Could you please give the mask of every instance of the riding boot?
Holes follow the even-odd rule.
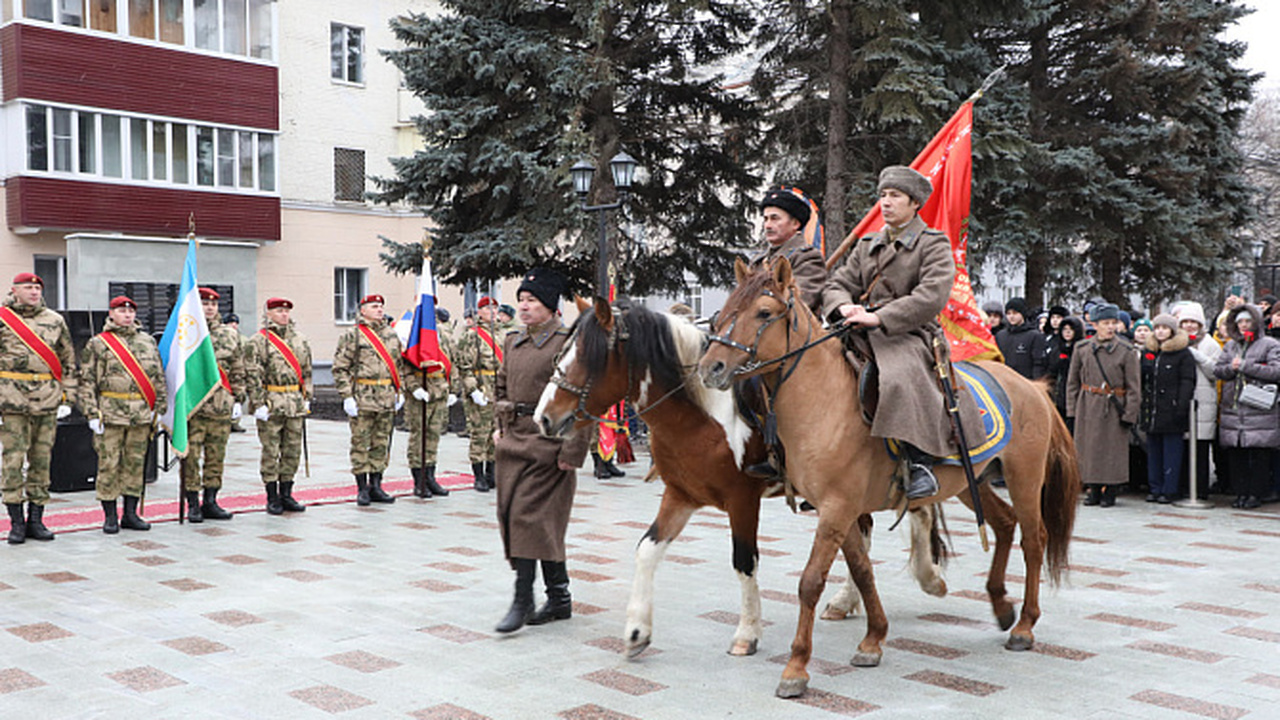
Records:
[[[1115,486],[1111,485],[1102,485],[1101,489],[1099,505],[1102,507],[1111,507],[1115,505],[1116,501],[1116,494],[1117,490]]]
[[[279,482],[264,483],[267,497],[266,511],[272,515],[282,515],[284,511],[279,492]]]
[[[939,489],[938,482],[931,469],[937,459],[907,443],[901,443],[907,458],[909,476],[906,481],[904,489],[908,500],[919,499],[935,495]]]
[[[23,512],[23,507],[22,503],[6,503],[6,505],[10,519],[10,528],[7,540],[9,544],[21,544],[25,542],[27,524]]]
[[[491,490],[496,488],[495,469],[495,460],[489,460],[484,463],[486,481],[488,488]]]
[[[294,481],[283,482],[283,480],[280,484],[280,499],[283,510],[289,512],[305,512],[306,506],[293,499],[292,492]]]
[[[596,479],[608,479],[612,477],[612,475],[607,468],[601,456],[594,451],[591,452],[594,466],[594,470],[593,474]]]
[[[616,465],[613,460],[607,460],[604,464],[604,469],[608,472],[611,477],[625,477],[626,473]]]
[[[383,491],[381,485],[383,476],[383,472],[375,472],[368,475],[369,497],[372,502],[388,504],[395,502],[396,498]]]
[[[436,465],[428,465],[422,468],[423,476],[424,490],[430,494],[443,497],[448,495],[450,492],[439,485],[435,478]]]
[[[201,506],[202,515],[207,519],[214,520],[231,520],[234,515],[217,504],[217,495],[220,488],[206,487],[203,491],[203,502]]]
[[[117,508],[117,502],[114,500],[102,500],[101,504],[104,516],[104,521],[102,529],[105,534],[118,534],[120,529]]]
[[[1088,490],[1087,496],[1083,502],[1083,505],[1088,506],[1097,506],[1100,504],[1101,494],[1101,486],[1096,484],[1091,484],[1087,486]]]
[[[479,492],[488,492],[489,490],[485,469],[485,465],[482,461],[478,463],[472,463],[472,467],[474,479],[474,489]]]
[[[424,469],[419,467],[410,468],[412,477],[414,482],[413,489],[413,496],[426,499],[431,497],[430,491],[425,488],[424,481]]]
[[[562,562],[543,560],[541,563],[546,590],[547,602],[528,619],[528,625],[540,625],[556,620],[570,619],[572,612],[572,603],[569,588],[569,580],[566,563]]]
[[[185,491],[184,494],[188,512],[187,515],[187,521],[191,523],[202,523],[204,519],[198,491]]]
[[[524,558],[512,558],[511,563],[516,572],[516,577],[513,603],[500,623],[495,627],[495,631],[501,633],[509,633],[518,630],[528,622],[535,609],[533,594],[533,585],[536,573],[536,560]]]
[[[124,499],[123,512],[120,521],[120,525],[122,528],[140,531],[147,531],[151,529],[151,524],[137,514],[137,508],[140,498],[136,496],[131,496],[125,495]]]
[[[357,505],[361,507],[371,505],[371,500],[368,485],[368,474],[360,473],[354,475],[357,488]]]

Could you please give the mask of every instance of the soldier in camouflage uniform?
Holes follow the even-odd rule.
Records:
[[[149,530],[151,525],[138,515],[138,505],[144,490],[144,461],[159,417],[167,410],[167,396],[164,372],[156,342],[136,323],[136,303],[126,296],[119,296],[111,300],[103,332],[90,340],[84,350],[81,368],[79,403],[95,435],[94,443],[98,456],[98,470],[95,483],[97,499],[101,502],[104,515],[103,532],[109,534],[118,533],[121,527],[141,531]],[[134,360],[145,376],[141,381],[128,368]],[[124,514],[117,519],[117,499],[124,494]],[[112,344],[117,342],[123,349],[118,351]]]
[[[473,471],[475,491],[485,492],[494,487],[493,473],[494,453],[493,433],[494,429],[494,410],[492,404],[494,397],[497,370],[501,367],[500,350],[504,339],[495,323],[495,314],[499,303],[491,297],[485,296],[478,301],[475,324],[465,330],[457,345],[457,370],[461,387],[466,397],[465,407],[469,439],[469,457]]]
[[[366,506],[371,502],[392,503],[396,500],[382,489],[383,472],[387,466],[395,414],[404,402],[404,379],[413,369],[401,356],[401,344],[395,331],[385,319],[385,300],[381,295],[371,294],[360,300],[358,323],[340,337],[333,363],[332,372],[336,388],[343,401],[343,408],[348,416],[351,435],[349,455],[357,489],[357,505]]]
[[[244,365],[241,335],[238,331],[222,323],[219,308],[220,294],[211,288],[199,288],[201,303],[220,372],[220,383],[188,421],[188,453],[181,465],[189,522],[200,523],[205,519],[230,520],[233,514],[218,506],[216,499],[222,484],[225,454],[232,424],[242,415],[242,405],[246,398]],[[203,487],[203,503],[199,496]]]
[[[415,484],[414,494],[418,497],[429,498],[433,495],[446,496],[450,493],[438,484],[435,478],[437,451],[440,438],[448,423],[448,409],[458,400],[450,385],[451,379],[442,367],[434,366],[427,369],[412,368],[405,379],[409,394],[404,412],[409,431],[407,458]],[[445,308],[436,308],[437,334],[442,352],[451,363],[457,355],[452,340],[446,329],[450,316]]]
[[[260,470],[267,494],[267,512],[277,516],[286,511],[295,512],[305,511],[305,507],[293,498],[292,491],[301,453],[305,419],[314,393],[312,378],[312,358],[308,340],[295,329],[290,317],[293,303],[286,298],[274,297],[267,300],[262,330],[247,342],[245,355],[248,401],[254,412],[262,449]],[[288,351],[297,364],[296,368],[266,334],[271,333]]]
[[[11,293],[0,312],[6,318],[0,324],[0,441],[3,445],[3,459],[0,485],[10,520],[9,544],[22,544],[27,537],[38,540],[52,540],[55,536],[42,524],[43,509],[49,498],[51,452],[56,435],[56,421],[70,413],[68,398],[73,398],[76,385],[75,355],[68,327],[60,315],[44,306],[42,279],[32,273],[19,273],[13,280]],[[25,339],[18,332],[29,332],[39,340]],[[28,505],[26,518],[23,513],[24,499]],[[40,353],[48,353],[47,361]]]

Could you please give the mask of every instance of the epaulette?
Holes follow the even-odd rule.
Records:
[[[930,227],[926,227],[920,234],[922,235],[929,234],[940,235],[945,237],[946,235],[945,231]]]
[[[570,335],[570,329],[562,324],[555,332],[554,334],[561,335]]]

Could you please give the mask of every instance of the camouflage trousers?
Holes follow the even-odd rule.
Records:
[[[469,397],[465,401],[465,410],[468,432],[470,441],[469,448],[469,459],[471,463],[490,462],[494,461],[494,449],[493,434],[495,427],[494,404],[491,399],[489,404],[482,407],[471,401]]]
[[[96,498],[100,501],[112,501],[123,495],[141,498],[144,482],[144,466],[147,450],[147,443],[151,436],[151,428],[148,424],[130,425],[107,424],[102,435],[94,435],[94,444],[98,457],[98,469],[95,482]]]
[[[409,431],[409,438],[406,453],[409,467],[416,468],[426,465],[435,465],[439,441],[448,423],[449,410],[446,396],[424,403],[411,396],[407,400],[404,408],[405,418]]]
[[[260,473],[264,484],[275,482],[292,482],[297,471],[302,448],[303,417],[271,416],[266,422],[258,421],[257,426],[259,439],[262,448],[260,464]]]
[[[353,474],[381,473],[387,468],[391,435],[395,413],[391,411],[379,412],[371,412],[361,411],[356,417],[348,419],[351,433],[349,456]]]
[[[7,504],[19,504],[25,500],[43,506],[49,499],[51,454],[56,436],[56,415],[52,412],[45,414],[32,415],[15,413],[3,413],[3,424],[0,428],[0,441],[3,445],[2,468],[0,472],[3,502]],[[23,470],[25,461],[26,467],[25,480]]]
[[[188,421],[188,454],[181,464],[184,490],[189,491],[197,491],[203,488],[220,489],[222,485],[225,455],[231,427],[230,418],[215,418],[195,416]]]

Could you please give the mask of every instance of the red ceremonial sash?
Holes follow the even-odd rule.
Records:
[[[0,306],[0,320],[15,333],[24,344],[45,362],[54,378],[61,382],[63,375],[63,367],[56,354],[48,344],[35,333],[23,319],[7,306]]]
[[[359,329],[364,336],[370,343],[389,369],[394,387],[399,393],[401,386],[401,380],[393,359],[382,341],[372,330],[369,326],[360,323]]]
[[[106,331],[98,335],[112,351],[130,375],[146,400],[150,409],[155,410],[157,395],[154,387],[141,365],[124,343],[112,332]]]
[[[266,336],[270,342],[292,368],[297,376],[299,388],[302,390],[305,384],[300,363],[293,351],[285,341],[277,335],[266,328],[262,328],[259,332]]]
[[[477,325],[472,327],[481,338],[493,351],[499,363],[503,362],[503,354],[501,348],[498,346],[490,333]]]
[[[220,376],[220,383],[222,387],[226,389],[228,393],[233,393],[232,389],[229,382],[229,377],[222,366],[218,364],[218,368]]]

